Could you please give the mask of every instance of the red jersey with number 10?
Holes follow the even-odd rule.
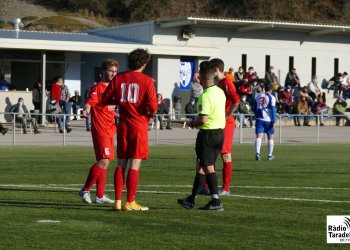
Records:
[[[236,91],[236,89],[232,81],[226,77],[220,81],[218,85],[224,92],[226,97],[225,112],[227,113],[230,109],[232,105],[237,103],[238,104],[240,103],[240,99]],[[234,118],[232,114],[226,121],[226,124],[234,123]]]
[[[130,71],[123,72],[116,75],[111,82],[105,92],[102,100],[104,104],[110,104],[114,103],[119,105],[119,113],[120,115],[119,122],[127,124],[128,127],[135,128],[148,128],[148,124],[149,120],[157,110],[157,101],[154,83],[153,79],[146,75],[140,72]]]
[[[86,103],[91,106],[91,126],[92,134],[103,136],[114,136],[116,129],[114,117],[115,111],[115,105],[110,105],[104,106],[101,102],[102,96],[105,91],[107,87],[103,82],[99,82],[92,87],[89,92]]]

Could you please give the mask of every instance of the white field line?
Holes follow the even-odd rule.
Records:
[[[293,201],[316,202],[327,203],[350,203],[350,200],[345,200],[341,201],[337,200],[332,200],[310,199],[299,198],[285,197],[276,197],[258,196],[244,195],[240,195],[232,194],[231,197],[255,199],[276,200]],[[68,187],[66,186],[71,186],[76,184],[68,185],[62,185],[54,184],[56,185],[51,184],[47,185],[43,184],[36,185],[14,184],[0,184],[0,187],[11,187],[26,188],[45,189],[68,190],[77,191],[81,189],[78,187]],[[167,194],[187,194],[188,192],[165,191],[143,190],[138,190],[139,193],[144,193]],[[115,191],[112,189],[108,190],[105,191],[111,192]],[[188,187],[187,185],[184,187]],[[148,185],[143,185],[146,186]],[[175,186],[170,186],[173,187]]]
[[[231,188],[254,189],[299,189],[304,190],[302,189],[309,190],[349,190],[350,192],[350,188],[346,188],[326,187],[309,187],[287,186],[254,186],[246,185],[248,186],[243,186],[237,185],[239,186],[231,186]],[[48,187],[46,188],[55,187],[81,187],[83,186],[82,182],[81,184],[0,184],[0,187]],[[192,185],[139,185],[139,187],[149,187],[180,188],[192,188]],[[106,186],[113,186],[113,184],[106,184]]]

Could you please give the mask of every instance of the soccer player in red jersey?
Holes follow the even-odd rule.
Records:
[[[110,82],[117,73],[120,64],[114,59],[106,59],[101,66],[101,80],[90,89],[83,112],[84,117],[91,115],[91,131],[93,142],[96,159],[96,163],[91,168],[84,187],[83,187],[79,193],[84,203],[92,203],[90,193],[90,189],[96,181],[96,203],[114,203],[114,200],[107,197],[104,193],[106,181],[107,170],[109,163],[109,161],[114,159],[114,136],[116,132],[115,121],[115,105],[108,105],[106,106],[102,105],[101,100],[102,96]]]
[[[142,73],[150,59],[150,55],[147,50],[141,49],[136,49],[129,54],[128,61],[128,66],[130,70],[116,75],[106,90],[102,99],[102,103],[106,105],[111,104],[119,105],[119,111],[120,117],[118,125],[117,149],[118,165],[115,172],[114,179],[115,196],[116,202],[114,210],[118,211],[121,210],[121,204],[122,192],[125,180],[124,175],[125,170],[129,160],[130,164],[126,180],[127,196],[124,211],[145,211],[149,208],[140,205],[135,202],[135,197],[138,185],[139,177],[139,172],[142,160],[148,158],[148,127],[149,119],[153,117],[157,110],[157,101],[154,83],[153,79]]]
[[[233,83],[230,79],[226,78],[224,72],[224,63],[220,58],[216,58],[209,61],[211,65],[216,68],[215,73],[216,77],[219,81],[218,86],[224,91],[226,98],[225,113],[226,111],[226,124],[224,130],[224,144],[223,148],[221,152],[221,156],[223,161],[223,168],[222,172],[223,184],[221,189],[218,194],[222,196],[230,194],[229,187],[230,187],[232,172],[232,159],[231,155],[233,139],[234,138],[235,122],[233,115],[234,111],[239,107],[240,99],[236,91],[236,89]]]

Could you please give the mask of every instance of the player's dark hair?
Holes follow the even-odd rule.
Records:
[[[142,49],[138,48],[140,49],[136,49],[131,52],[128,57],[128,66],[130,70],[137,70],[141,68],[141,67],[149,62],[151,58],[151,56],[147,49]]]
[[[273,85],[272,84],[269,84],[265,85],[265,90],[266,92],[269,91],[273,90]]]
[[[224,72],[224,63],[221,59],[217,58],[213,58],[215,59],[210,60],[210,64],[214,67],[219,69],[220,72]]]
[[[101,66],[101,70],[106,70],[110,67],[113,66],[117,66],[115,67],[119,68],[119,63],[114,59],[106,59],[106,60],[102,62]]]
[[[199,72],[201,80],[210,80],[214,79],[214,76],[215,68],[211,62],[212,61],[202,61],[199,66]]]

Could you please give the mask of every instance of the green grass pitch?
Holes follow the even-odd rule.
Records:
[[[78,192],[84,182],[89,169],[94,160],[93,148],[87,147],[21,147],[0,149],[0,249],[316,249],[345,248],[347,244],[339,245],[326,245],[326,215],[350,215],[350,176],[349,163],[350,145],[327,144],[323,145],[275,145],[275,161],[266,161],[266,145],[263,145],[262,158],[260,162],[255,161],[254,147],[250,145],[233,145],[234,170],[231,196],[222,198],[226,211],[202,211],[197,208],[209,201],[209,196],[198,196],[195,209],[188,211],[177,204],[176,200],[183,197],[190,192],[195,170],[195,154],[193,146],[150,146],[150,159],[143,162],[140,175],[140,186],[136,197],[138,202],[151,207],[149,212],[113,212],[110,205],[82,205]],[[107,194],[114,198],[112,182],[115,165],[113,160],[108,173]],[[221,183],[221,160],[217,161],[219,183]],[[56,220],[60,223],[39,223],[38,220]]]

